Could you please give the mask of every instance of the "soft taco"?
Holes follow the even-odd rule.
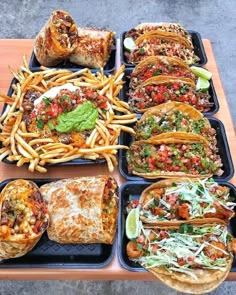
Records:
[[[139,36],[151,31],[162,30],[160,31],[169,32],[173,32],[179,35],[188,40],[191,45],[192,45],[192,40],[191,36],[185,28],[180,24],[176,23],[159,22],[157,23],[142,23],[138,25],[134,28],[130,30],[126,33],[125,37],[130,37],[134,39],[134,40],[138,38]]]
[[[147,187],[142,193],[139,200],[140,218],[143,222],[148,223],[155,224],[159,226],[174,224],[179,225],[186,222],[195,224],[206,223],[224,223],[228,224],[229,220],[236,214],[233,209],[236,203],[232,202],[232,198],[230,195],[230,188],[217,183],[212,179],[199,179],[193,180],[181,178],[177,178],[175,179],[168,179],[157,182]]]
[[[203,116],[203,114],[194,108],[187,104],[179,102],[170,101],[148,109],[142,116],[140,120],[136,122],[134,127],[135,133],[135,141],[149,139],[150,137],[169,132],[187,132],[199,134],[207,138],[210,143],[214,145],[216,144],[216,140],[215,136],[216,132],[214,128],[212,128],[208,119]]]
[[[152,273],[165,284],[181,292],[196,294],[200,294],[212,291],[220,284],[222,283],[227,276],[231,268],[233,260],[232,250],[235,250],[235,241],[228,231],[226,226],[218,224],[213,224],[195,225],[183,224],[180,226],[172,226],[163,228],[153,227],[143,227],[141,224],[141,231],[139,236],[128,243],[126,248],[128,257],[133,261],[138,263],[143,267]]]
[[[130,76],[130,81],[129,88],[135,89],[139,85],[149,78],[161,75],[166,76],[183,77],[188,78],[196,82],[196,77],[191,71],[190,67],[179,58],[175,57],[176,58],[165,56],[150,56],[141,61],[134,69]]]
[[[125,54],[129,63],[134,63],[134,64],[138,63],[144,59],[149,56],[159,56],[159,55],[163,56],[178,57],[183,60],[187,64],[193,64],[198,63],[199,59],[194,52],[192,45],[188,40],[177,34],[172,32],[165,32],[161,30],[157,30],[155,31],[151,31],[144,34],[140,36],[134,41],[136,46],[131,52],[126,52]]]
[[[145,81],[134,90],[129,92],[129,103],[134,112],[142,113],[146,111],[148,108],[153,107],[165,102],[172,101],[183,102],[188,104],[194,107],[201,112],[205,112],[209,111],[213,104],[210,101],[210,94],[203,92],[198,92],[193,81],[187,78],[179,77],[164,76],[160,75],[155,77],[150,78]]]
[[[128,164],[128,173],[136,175],[149,179],[164,178],[189,177],[190,178],[203,178],[210,177],[213,175],[221,176],[224,172],[221,168],[223,165],[220,156],[212,151],[207,140],[207,139],[200,135],[192,133],[178,132],[170,132],[152,137],[147,140],[136,141],[131,144],[126,156]]]

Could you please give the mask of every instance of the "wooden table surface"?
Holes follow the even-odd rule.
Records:
[[[152,274],[147,272],[131,272],[124,270],[120,265],[116,254],[115,257],[109,265],[101,269],[62,269],[42,268],[20,269],[0,269],[0,279],[9,280],[15,279],[40,280],[103,280],[157,280]],[[7,93],[11,81],[13,77],[9,70],[9,66],[16,71],[22,64],[24,54],[29,59],[32,52],[33,44],[34,40],[30,39],[2,39],[0,42],[0,92]],[[46,178],[82,176],[89,176],[109,173],[105,164],[90,166],[67,166],[49,167],[47,174],[33,173],[28,172],[27,167],[22,167],[18,168],[12,165],[8,165],[0,162],[0,181],[10,178]],[[203,42],[208,58],[208,62],[206,66],[213,74],[213,80],[220,106],[220,111],[214,116],[222,121],[225,127],[233,161],[235,168],[236,160],[236,138],[232,119],[227,101],[224,92],[217,67],[210,41],[205,39]],[[120,185],[125,181],[120,175],[117,168],[113,174]],[[230,273],[227,280],[236,280],[236,273]],[[236,178],[235,176],[229,181],[236,186]]]

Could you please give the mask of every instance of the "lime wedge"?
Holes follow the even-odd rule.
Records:
[[[210,84],[208,80],[201,77],[199,77],[196,85],[196,90],[199,91],[206,92],[209,88]]]
[[[126,235],[128,239],[132,239],[138,237],[140,231],[139,226],[139,208],[133,208],[129,213],[126,220]]]
[[[200,67],[193,66],[192,65],[191,70],[195,76],[196,75],[198,77],[205,78],[203,79],[210,80],[212,77],[212,73],[205,69]]]
[[[134,38],[129,37],[127,38],[125,38],[124,41],[124,45],[125,49],[130,51],[131,52],[135,50],[137,46],[136,45],[133,39]]]

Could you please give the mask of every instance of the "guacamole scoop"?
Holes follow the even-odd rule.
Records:
[[[51,129],[55,129],[60,133],[69,133],[73,131],[79,131],[81,132],[86,130],[90,130],[95,128],[96,120],[98,117],[98,111],[95,105],[88,101],[87,101],[82,104],[78,105],[76,109],[70,112],[60,114],[57,118],[57,124],[56,126],[52,126],[51,127],[52,123],[49,123],[49,128]]]

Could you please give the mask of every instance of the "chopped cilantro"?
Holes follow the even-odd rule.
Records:
[[[44,97],[43,100],[46,106],[50,105],[51,103],[51,102],[50,98],[46,97]]]

